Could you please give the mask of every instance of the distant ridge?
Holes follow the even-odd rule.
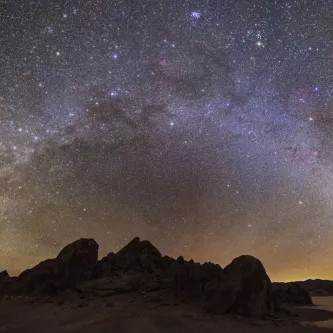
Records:
[[[285,290],[286,289],[292,284],[297,283],[310,292],[310,293],[315,294],[316,291],[323,290],[327,292],[327,294],[333,296],[333,281],[331,280],[311,279],[309,279],[304,281],[288,282],[275,282],[271,285],[273,285],[273,289],[281,289]]]

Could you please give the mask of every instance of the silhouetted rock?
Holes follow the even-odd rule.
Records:
[[[98,245],[93,239],[80,239],[66,246],[55,259],[48,259],[29,269],[23,272],[16,278],[11,278],[4,284],[0,290],[1,293],[17,294],[44,293],[53,294],[60,290],[64,290],[68,288],[75,288],[77,284],[91,277],[92,271],[96,263],[98,255]]]
[[[274,299],[274,305],[276,310],[278,310],[282,308],[284,304],[310,305],[313,305],[312,300],[309,292],[299,284],[297,283],[289,283],[287,289],[283,290],[284,289],[276,289],[273,291]]]
[[[142,241],[137,237],[116,253],[110,253],[98,262],[98,245],[93,239],[81,239],[65,246],[56,258],[46,260],[20,274],[19,277],[11,278],[5,273],[0,274],[4,281],[0,287],[0,292],[8,294],[49,294],[49,300],[53,302],[52,294],[62,294],[75,291],[74,299],[88,299],[87,297],[109,298],[121,294],[130,294],[141,295],[146,302],[157,303],[162,306],[168,306],[172,304],[189,303],[205,309],[214,314],[232,313],[242,315],[257,317],[263,317],[273,312],[273,298],[271,282],[263,266],[259,260],[251,256],[242,256],[235,259],[224,270],[218,265],[211,263],[198,264],[192,260],[187,261],[182,257],[175,259],[167,256],[163,257],[157,248],[148,241]],[[284,298],[302,299],[307,296],[297,286],[282,292]]]
[[[15,284],[17,287],[17,293],[23,293],[42,292],[46,292],[49,290],[58,290],[60,286],[59,285],[62,281],[61,277],[64,276],[62,269],[59,262],[55,259],[47,259],[30,269],[26,270],[19,275],[18,279]],[[47,288],[46,285],[53,285],[55,288]]]
[[[65,271],[65,278],[68,284],[76,285],[79,282],[90,278],[93,270],[98,258],[98,249],[99,247],[96,241],[92,239],[80,239],[63,248],[63,249],[59,254],[56,259],[60,264]]]
[[[177,262],[180,264],[184,264],[185,262],[184,258],[182,257],[184,256],[180,256],[177,258]]]
[[[243,255],[233,260],[232,263],[225,267],[224,272],[226,276],[226,286],[234,291],[233,295],[237,296],[230,310],[231,312],[248,316],[261,317],[274,313],[273,295],[271,282],[261,262],[254,257],[247,255]]]
[[[223,270],[219,265],[208,263],[202,265],[190,262],[186,262],[181,265],[174,279],[174,284],[177,294],[184,299],[202,302],[208,311],[215,314],[221,314],[227,312],[256,317],[261,317],[273,313],[274,309],[271,282],[263,266],[259,260],[250,256],[241,256],[235,260]]]
[[[202,265],[198,263],[184,261],[184,263],[178,265],[177,270],[175,265],[174,268],[175,272],[174,275],[174,285],[177,293],[187,298],[193,298],[205,296],[206,290],[206,286],[209,282],[211,284],[215,283],[219,286],[222,282],[223,272],[222,268],[218,265],[215,265],[210,263],[206,263]],[[177,264],[179,261],[177,258]]]
[[[9,276],[7,271],[6,270],[1,272],[0,273],[0,286],[6,281],[9,279]]]
[[[139,237],[136,237],[119,251],[116,254],[112,253],[109,254],[100,261],[98,263],[95,269],[94,277],[103,277],[126,272],[128,273],[147,272],[152,273],[156,271],[160,264],[162,256],[158,249],[148,241],[141,241]]]
[[[139,237],[135,237],[132,241],[122,248],[117,254],[120,255],[120,254],[133,255],[137,256],[139,254],[143,254],[148,255],[154,257],[161,258],[162,256],[158,249],[150,242],[146,240],[142,241],[141,242]]]
[[[299,284],[295,283],[288,287],[287,291],[288,299],[290,303],[306,305],[312,305],[313,303],[309,292]]]

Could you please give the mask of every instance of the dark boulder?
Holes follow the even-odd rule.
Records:
[[[59,254],[56,259],[59,263],[61,267],[64,271],[66,282],[68,284],[76,285],[79,282],[89,279],[92,275],[93,270],[98,258],[98,249],[99,247],[96,241],[92,239],[80,239],[63,248],[63,249]]]
[[[263,317],[272,314],[274,310],[272,287],[271,282],[261,262],[253,256],[243,255],[233,260],[224,270],[225,280],[223,289],[226,293],[230,302],[235,298],[233,303],[229,310],[230,312],[253,317]]]
[[[59,262],[55,259],[48,259],[27,270],[26,270],[19,275],[18,279],[15,283],[17,293],[21,292],[26,294],[33,293],[38,293],[44,290],[44,284],[51,283],[56,286],[57,289],[62,287],[59,285],[65,282],[63,278],[64,272]]]
[[[282,309],[285,304],[302,305],[313,305],[312,300],[309,292],[299,284],[297,283],[289,283],[286,289],[275,288],[273,294],[274,302],[274,306],[276,310]]]
[[[9,279],[1,289],[1,293],[18,294],[36,294],[34,293],[52,294],[60,290],[71,288],[75,289],[77,284],[85,280],[90,278],[94,267],[97,261],[98,253],[98,245],[93,239],[81,239],[66,246],[55,259],[48,259],[29,269],[23,272],[16,278]]]
[[[214,284],[219,285],[222,280],[223,274],[222,268],[218,265],[207,263],[202,265],[198,263],[190,262],[185,262],[179,265],[179,260],[177,260],[177,270],[174,266],[175,273],[174,274],[174,284],[176,292],[187,298],[205,297],[207,289],[207,284]]]
[[[184,264],[186,262],[183,257],[184,256],[180,256],[177,258],[177,262],[180,264]]]
[[[0,272],[0,282],[3,280],[7,279],[8,277],[9,279],[9,274],[8,273],[5,269],[4,271]]]
[[[287,290],[286,289],[288,303],[298,304],[307,305],[313,305],[313,303],[309,292],[299,284],[298,283],[294,283],[289,286]]]
[[[242,256],[233,260],[224,270],[218,265],[210,263],[200,264],[189,262],[178,264],[178,270],[175,274],[174,279],[174,286],[177,296],[182,298],[183,300],[201,303],[209,312],[216,314],[221,314],[226,312],[255,317],[263,317],[274,312],[273,298],[271,282],[261,262],[257,259],[251,256]]]

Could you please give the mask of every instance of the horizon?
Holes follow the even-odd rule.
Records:
[[[278,281],[273,279],[269,272],[266,268],[265,262],[262,262],[265,268],[268,275],[273,283],[284,283],[299,282],[303,282],[309,280],[322,280],[333,281],[333,277],[325,276],[321,277],[309,276],[301,278],[294,278],[290,277],[285,280],[280,280]],[[13,271],[9,268],[3,267],[0,270],[7,270],[10,276],[17,276],[24,271],[33,267],[42,261],[48,259],[56,257],[63,247],[61,247],[57,253],[56,251],[53,255],[41,258],[34,263],[27,267],[21,269],[17,271]],[[166,255],[174,258],[175,259],[180,256],[184,256],[184,259],[188,261],[192,259],[196,262],[203,264],[205,262],[212,262],[219,265],[224,269],[225,266],[232,262],[232,260],[239,256],[244,255],[253,255],[248,253],[242,253],[230,259],[231,260],[224,265],[221,265],[220,263],[207,260],[208,261],[197,261],[190,257],[185,256],[181,254],[176,255],[172,256],[167,253],[162,253],[161,251],[162,256]],[[107,251],[103,251],[102,254],[99,248],[98,260],[100,260],[108,254],[111,253],[116,253],[124,246],[129,243],[126,243],[122,246],[118,246],[116,251],[111,250]],[[154,245],[156,245],[151,240],[147,239],[149,241]],[[73,239],[72,242],[77,240],[78,239]],[[144,239],[140,237],[141,240],[145,240]],[[88,237],[81,237],[84,238],[90,238]],[[68,244],[64,244],[65,247]],[[96,239],[94,240],[98,243]]]

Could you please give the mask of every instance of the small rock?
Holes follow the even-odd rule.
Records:
[[[65,302],[65,300],[61,300],[58,302],[58,306],[60,306],[64,304]]]
[[[112,302],[108,302],[107,304],[106,302],[106,307],[113,307],[114,305],[114,303]]]

